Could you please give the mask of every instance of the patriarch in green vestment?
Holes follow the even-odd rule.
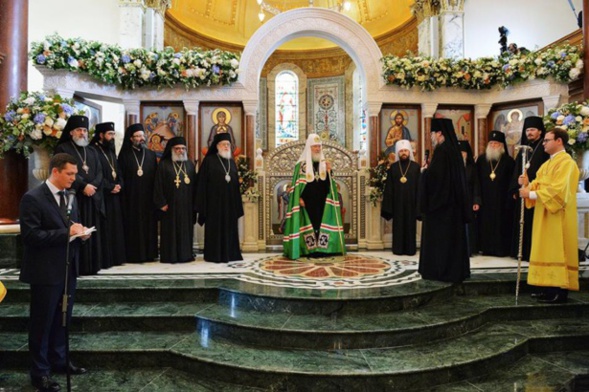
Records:
[[[316,134],[309,134],[304,150],[296,164],[289,192],[289,201],[286,216],[283,244],[284,248],[284,255],[292,259],[297,259],[302,256],[313,257],[318,257],[345,253],[345,247],[341,207],[341,203],[334,180],[332,176],[330,163],[326,161],[322,149],[321,138]]]

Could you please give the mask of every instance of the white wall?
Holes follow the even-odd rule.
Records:
[[[78,37],[88,40],[94,40],[110,44],[119,44],[119,0],[29,0],[29,49],[32,42],[40,41],[47,36],[56,33],[65,38],[74,38]],[[124,133],[124,106],[110,102],[96,101],[102,108],[102,121],[114,121],[117,129],[117,143]],[[43,89],[43,82],[42,75],[29,62],[28,75],[28,91],[39,91]]]
[[[499,54],[500,45],[498,43],[499,38],[498,27],[503,25],[509,30],[508,43],[514,42],[531,50],[539,49],[572,32],[578,28],[576,18],[567,0],[465,0],[464,13],[465,57],[476,58],[486,56],[494,56]],[[571,0],[577,12],[582,11],[582,0]]]

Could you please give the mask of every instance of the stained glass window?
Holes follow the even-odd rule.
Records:
[[[276,78],[275,89],[275,114],[275,137],[276,147],[289,142],[298,140],[299,136],[298,98],[298,78],[293,72],[287,71],[283,71],[278,74]]]

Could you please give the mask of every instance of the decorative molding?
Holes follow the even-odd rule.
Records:
[[[144,0],[119,0],[119,7],[124,8],[131,8],[136,7],[140,8],[144,10],[145,8]]]
[[[553,109],[560,106],[561,100],[561,96],[562,95],[558,94],[557,95],[543,96],[542,98],[544,105],[544,112],[547,113],[551,109]],[[563,102],[567,102],[567,100],[563,98]],[[568,93],[567,95],[564,97],[568,97]]]
[[[463,12],[464,10],[464,0],[434,0],[437,1],[440,5],[440,12]]]
[[[411,10],[414,15],[419,23],[425,19],[438,15],[440,11],[440,0],[415,0],[414,4],[411,6]]]

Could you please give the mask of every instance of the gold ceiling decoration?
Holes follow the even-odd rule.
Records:
[[[257,0],[172,0],[171,7],[167,12],[168,17],[181,26],[185,33],[192,32],[212,41],[220,41],[238,47],[244,47],[252,35],[262,24],[258,18],[261,3],[281,13],[292,9],[309,7],[309,0],[263,0],[259,5]],[[416,0],[350,0],[350,8],[347,12],[344,8],[344,0],[312,0],[313,7],[335,9],[341,6],[343,14],[355,20],[365,28],[375,38],[386,34],[407,23],[412,17],[410,6]],[[337,47],[332,42],[309,37],[301,37],[286,43],[279,49],[291,50],[323,49]],[[265,15],[265,22],[275,15],[268,11]]]

